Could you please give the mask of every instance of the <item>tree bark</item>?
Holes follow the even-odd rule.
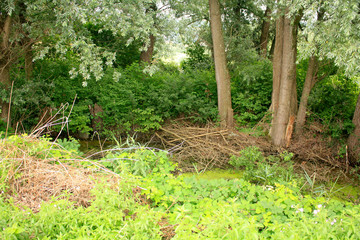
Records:
[[[267,6],[265,13],[265,18],[262,25],[262,28],[260,40],[260,56],[263,56],[261,57],[266,58],[267,54],[267,48],[269,39],[269,35],[271,15],[271,9],[268,7]]]
[[[275,49],[273,63],[273,96],[272,94],[273,116],[272,125],[270,134],[274,145],[277,146],[283,146],[288,145],[287,141],[289,141],[291,137],[293,126],[292,127],[293,121],[288,122],[290,119],[294,119],[297,110],[296,87],[296,65],[297,43],[297,24],[300,19],[299,16],[292,25],[291,19],[286,17],[287,9],[286,13],[277,20],[276,33]]]
[[[154,48],[155,44],[155,40],[156,40],[154,35],[152,33],[149,37],[149,43],[148,47],[146,51],[142,51],[140,57],[140,61],[142,62],[151,64],[153,56]]]
[[[279,96],[282,68],[283,53],[284,31],[284,17],[281,17],[276,20],[276,32],[275,43],[273,59],[273,85],[272,100],[272,104],[273,120],[278,108],[279,102]]]
[[[210,21],[212,38],[213,44],[214,58],[216,79],[217,83],[218,103],[218,107],[221,127],[225,128],[229,128],[233,127],[233,112],[231,100],[231,94],[230,77],[227,64],[224,41],[223,37],[222,28],[220,8],[218,0],[209,0],[210,12]]]
[[[140,53],[140,62],[151,64],[153,57],[154,48],[156,40],[156,37],[152,34],[150,34],[149,37],[149,44],[146,44],[143,46],[148,48]],[[149,14],[154,14],[153,17],[155,23],[156,20],[156,11],[158,10],[156,4],[157,3],[151,3],[149,7],[146,9],[146,13]],[[154,29],[156,27],[154,23]]]
[[[314,86],[318,63],[317,57],[313,55],[309,60],[309,62],[306,76],[303,89],[298,111],[296,119],[296,126],[295,131],[300,134],[302,132],[304,124],[305,124],[306,116],[306,112],[308,101],[309,96],[313,86]]]
[[[349,153],[350,159],[353,164],[359,164],[360,156],[360,93],[357,102],[356,107],[353,118],[353,121],[352,121],[355,126],[355,128],[353,132],[349,137],[347,142],[348,144]]]

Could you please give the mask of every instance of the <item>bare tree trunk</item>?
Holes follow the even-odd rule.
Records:
[[[233,127],[233,112],[231,100],[231,94],[230,77],[227,64],[224,41],[223,37],[222,28],[220,8],[218,0],[209,0],[210,12],[210,21],[211,29],[213,44],[214,57],[215,67],[215,71],[217,84],[218,102],[218,106],[220,118],[220,122],[221,126],[225,128],[229,128]]]
[[[301,133],[303,129],[304,123],[305,125],[306,116],[306,112],[308,101],[309,96],[313,86],[314,86],[315,81],[315,77],[317,70],[317,57],[313,55],[309,60],[309,62],[306,76],[303,89],[298,111],[296,119],[296,133]]]
[[[141,62],[145,62],[150,64],[152,61],[154,49],[155,43],[155,36],[151,34],[149,37],[150,41],[148,47],[146,51],[142,51],[140,56],[140,60]]]
[[[0,36],[2,37],[1,41],[0,56],[0,82],[4,87],[7,91],[9,89],[10,85],[10,66],[9,53],[10,55],[9,46],[9,41],[11,29],[11,24],[12,20],[10,16],[6,16],[4,20],[0,22],[1,24],[1,29]],[[1,114],[0,116],[3,121],[7,122],[9,109],[8,103],[0,98]]]
[[[273,117],[271,131],[271,135],[274,146],[284,146],[290,144],[285,141],[289,141],[291,137],[294,121],[289,119],[294,119],[297,107],[296,92],[296,74],[297,28],[297,21],[293,24],[286,14],[277,20],[275,49],[273,63],[274,73],[273,78],[273,93],[272,97],[273,105]]]
[[[283,53],[284,31],[284,17],[281,17],[276,20],[276,34],[274,51],[273,60],[273,85],[272,100],[272,104],[273,120],[278,108],[279,102],[279,96],[282,68]]]
[[[269,35],[271,15],[271,9],[268,7],[267,6],[265,13],[265,18],[262,25],[262,28],[260,40],[260,55],[264,58],[266,58],[267,54],[267,48],[269,39]]]
[[[357,102],[356,107],[353,118],[353,123],[355,126],[354,132],[350,135],[347,142],[348,144],[350,158],[352,163],[357,164],[359,163],[360,157],[360,93]]]

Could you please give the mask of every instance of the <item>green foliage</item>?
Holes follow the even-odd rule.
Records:
[[[59,118],[68,117],[71,109],[68,127],[71,134],[88,133],[93,131],[92,117],[89,108],[97,104],[102,108],[103,112],[97,114],[102,120],[101,126],[96,129],[101,130],[104,135],[110,135],[113,131],[117,136],[135,131],[142,132],[148,132],[159,128],[164,120],[181,116],[186,117],[193,121],[202,122],[217,119],[217,98],[216,83],[213,70],[204,71],[190,70],[185,73],[181,73],[178,68],[167,66],[161,67],[153,76],[144,72],[144,67],[136,63],[130,65],[123,69],[119,68],[107,70],[101,82],[94,79],[88,79],[86,88],[82,84],[82,80],[78,77],[72,78],[69,74],[71,67],[79,65],[70,54],[66,60],[57,58],[38,61],[33,74],[39,76],[32,82],[24,82],[23,73],[14,74],[16,81],[13,99],[12,117],[19,120],[27,131],[37,124],[42,114],[51,109],[53,114],[59,111],[58,115],[53,121],[60,121]],[[58,132],[62,126],[55,126],[51,129]],[[29,94],[36,89],[36,94]],[[72,106],[75,98],[75,104]]]
[[[279,157],[269,155],[271,156],[265,158],[259,148],[252,146],[254,147],[249,147],[242,150],[239,157],[233,155],[228,163],[237,168],[245,168],[244,178],[252,182],[265,184],[273,184],[277,182],[289,182],[294,179],[293,164],[292,166],[291,160],[294,153],[282,152]]]
[[[57,143],[64,149],[69,152],[71,152],[78,155],[81,155],[80,149],[80,145],[79,141],[73,138],[74,137],[69,137],[69,139],[63,138],[65,139],[57,139]]]
[[[243,67],[242,71],[235,77],[232,78],[232,99],[235,118],[240,125],[245,126],[253,126],[264,117],[271,103],[272,81],[272,66],[270,62],[265,60],[262,60]]]
[[[109,182],[106,176],[97,177],[98,182],[92,190],[93,198],[89,206],[75,206],[68,199],[69,193],[52,199],[51,201],[42,203],[38,211],[34,212],[27,208],[18,208],[10,197],[5,199],[1,191],[0,198],[0,239],[72,239],[76,238],[93,239],[163,239],[167,229],[175,233],[173,239],[322,239],[338,238],[355,239],[360,237],[357,230],[360,225],[360,209],[358,205],[320,198],[314,198],[308,195],[301,195],[298,184],[294,181],[284,184],[276,183],[264,186],[255,185],[244,179],[196,179],[196,177],[175,176],[172,172],[175,166],[171,163],[166,152],[132,148],[122,152],[110,154],[100,161],[105,163],[116,162],[111,168],[121,175],[116,185]],[[31,141],[23,137],[14,136],[3,142],[9,144],[8,149],[17,148],[28,151],[43,151],[52,147],[47,140]],[[242,161],[264,160],[255,147],[244,152]],[[283,152],[280,156],[284,162],[291,162],[292,153]],[[147,197],[149,201],[145,206],[139,198]],[[138,195],[133,191],[141,188],[143,192]],[[2,172],[9,166],[0,165]],[[2,157],[11,152],[1,151]],[[41,155],[33,155],[42,158],[47,156]],[[275,160],[267,158],[268,163]],[[140,166],[135,162],[141,162]]]
[[[160,219],[160,215],[147,207],[137,204],[133,198],[129,198],[133,186],[129,184],[121,184],[121,191],[112,190],[110,187],[104,184],[99,184],[93,191],[95,199],[88,208],[81,207],[75,208],[69,200],[63,199],[53,199],[51,202],[42,204],[39,213],[34,213],[28,209],[23,211],[11,204],[6,203],[4,199],[0,199],[0,226],[2,230],[0,234],[1,239],[28,239],[34,236],[43,239],[72,239],[76,238],[93,239],[114,239],[118,238],[131,239],[161,239],[160,232],[160,228],[157,223]]]
[[[181,64],[181,67],[185,70],[190,70],[188,71],[195,70],[208,70],[212,68],[212,60],[208,53],[207,55],[205,52],[207,49],[198,42],[196,42],[187,47],[186,52],[188,58],[184,60]]]
[[[314,119],[320,119],[326,128],[325,134],[326,134],[337,140],[348,136],[352,132],[353,128],[352,120],[354,111],[356,104],[356,100],[359,93],[359,85],[352,79],[340,74],[337,74],[325,79],[317,84],[311,93],[309,100],[309,109],[316,114],[310,116]]]
[[[146,148],[139,147],[141,148],[135,148],[135,151],[131,148],[123,150],[118,153],[114,152],[109,153],[105,157],[101,159],[103,165],[115,172],[124,174],[126,173],[130,173],[134,175],[139,176],[145,177],[152,174],[159,174],[157,173],[165,174],[169,173],[175,170],[175,166],[169,159],[166,151],[157,151]]]

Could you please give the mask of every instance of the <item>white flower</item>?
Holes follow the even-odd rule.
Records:
[[[320,204],[316,206],[318,207],[316,208],[320,208],[319,209],[323,206]]]
[[[295,208],[295,206],[293,205],[291,205],[291,208]]]
[[[299,208],[298,210],[299,212],[303,212],[305,210],[303,208]]]
[[[313,213],[315,215],[319,213],[321,211],[319,210],[314,210]]]
[[[83,87],[86,87],[87,85],[87,81],[83,81],[82,84]]]

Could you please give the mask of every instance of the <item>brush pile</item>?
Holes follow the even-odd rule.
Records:
[[[230,130],[222,129],[211,124],[204,126],[197,126],[188,122],[178,120],[173,122],[166,124],[155,133],[156,138],[161,143],[163,148],[174,154],[174,159],[184,171],[194,171],[194,166],[199,170],[206,170],[214,167],[219,168],[224,168],[228,167],[228,161],[232,155],[238,156],[240,151],[245,148],[251,146],[256,146],[263,152],[265,156],[272,155],[277,155],[285,150],[294,153],[295,159],[294,166],[297,171],[303,175],[305,170],[309,175],[316,174],[320,180],[329,181],[332,176],[337,176],[340,171],[345,178],[349,170],[349,164],[346,158],[346,151],[341,157],[339,154],[340,147],[336,146],[330,147],[327,141],[319,133],[319,128],[321,131],[321,125],[313,129],[309,129],[299,136],[295,135],[288,149],[274,147],[268,137],[264,136],[257,136],[260,132],[245,133],[234,130]]]
[[[210,124],[208,124],[204,127],[199,127],[186,122],[176,121],[162,127],[155,135],[163,145],[163,148],[167,149],[176,156],[174,160],[179,163],[179,166],[186,171],[194,169],[193,164],[195,164],[202,170],[210,169],[214,167],[221,168],[227,168],[229,159],[233,155],[238,156],[240,151],[245,148],[251,146],[258,146],[263,152],[267,152],[271,151],[271,144],[263,137],[256,137],[249,134],[240,132],[235,130],[231,130],[221,129]]]

